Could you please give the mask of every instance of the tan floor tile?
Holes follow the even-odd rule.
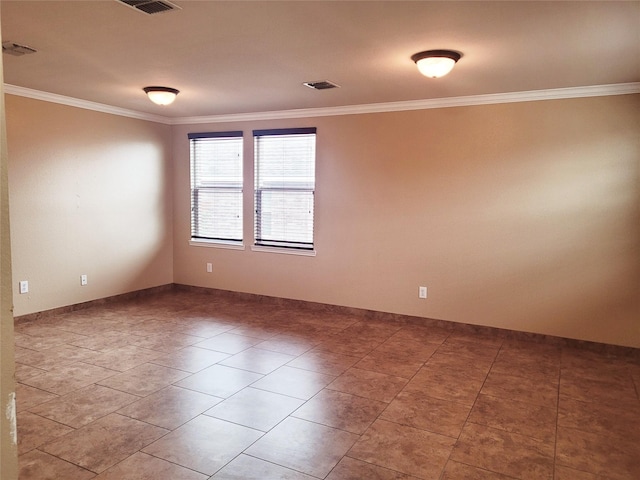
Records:
[[[301,355],[309,350],[319,343],[319,341],[309,341],[296,336],[288,335],[280,335],[263,341],[255,345],[256,348],[297,356]]]
[[[326,478],[326,480],[362,480],[366,479],[371,480],[413,480],[418,478],[411,476],[372,464],[348,457],[344,457]]]
[[[486,377],[492,365],[493,359],[478,359],[468,356],[456,355],[444,353],[440,353],[437,349],[436,352],[426,361],[425,366],[430,369],[442,369],[464,371],[471,372],[474,378],[478,376]]]
[[[357,357],[324,351],[310,351],[289,362],[288,366],[336,376],[340,375],[359,361],[361,357]]]
[[[410,475],[412,474],[420,478],[439,478],[454,445],[455,439],[411,427],[382,420],[377,420],[366,432],[348,453],[348,456],[354,458],[383,467]]]
[[[492,396],[541,406],[551,408],[556,408],[558,399],[558,388],[557,383],[547,383],[539,379],[515,376],[494,372],[490,372],[480,393]]]
[[[449,461],[446,466],[443,474],[440,480],[512,480],[517,477],[508,476],[471,466],[453,461]]]
[[[99,382],[99,384],[105,386],[131,394],[141,396],[145,396],[162,389],[168,385],[187,377],[189,373],[174,369],[153,364],[144,364],[133,368],[125,372],[117,374]]]
[[[558,414],[558,425],[604,435],[615,435],[635,439],[640,443],[640,404],[634,409],[593,402],[585,402],[560,395]]]
[[[469,416],[468,422],[479,424],[502,430],[527,436],[550,443],[555,441],[557,417],[556,408],[544,407],[506,399],[480,394],[477,399]]]
[[[507,369],[511,368],[518,369],[523,369],[529,372],[535,372],[540,374],[544,374],[552,378],[558,376],[560,369],[560,352],[555,349],[550,349],[535,344],[530,346],[520,345],[510,347],[506,345],[501,349],[496,358],[494,364],[493,369]],[[502,373],[510,373],[508,370]]]
[[[640,443],[637,438],[629,439],[623,437],[607,436],[564,427],[558,427],[556,454],[556,463],[559,465],[602,476],[608,479],[617,480],[640,479]]]
[[[269,479],[288,480],[313,480],[317,478],[267,462],[257,458],[242,454],[237,457],[212,477],[211,480],[265,480]]]
[[[71,463],[82,462],[104,472],[98,478],[171,480],[240,479],[339,479],[526,480],[530,478],[562,480],[615,480],[640,478],[636,464],[640,454],[640,360],[636,358],[530,339],[520,341],[497,332],[474,332],[472,327],[433,327],[414,319],[410,325],[321,307],[308,308],[247,297],[189,291],[173,291],[15,323],[16,341],[17,395],[21,480],[88,480],[96,474]],[[369,398],[387,392],[389,377],[404,382],[389,403]],[[128,388],[140,389],[136,395],[104,386],[114,377]],[[250,455],[257,440],[265,459]],[[42,451],[54,448],[60,458]],[[342,456],[352,442],[351,455]]]
[[[136,480],[207,480],[208,476],[155,457],[139,452],[138,452],[95,477],[96,480],[123,480],[127,479]]]
[[[238,455],[261,436],[262,432],[207,416],[202,415],[193,419],[154,443],[143,449],[143,452],[207,475],[212,475]]]
[[[583,370],[587,374],[592,373],[594,377],[587,376],[587,378],[599,379],[601,372],[615,373],[617,371],[624,371],[625,367],[627,363],[625,359],[610,354],[584,349],[567,347],[562,350],[561,357],[561,364],[562,368]],[[610,377],[616,375],[608,375]]]
[[[372,353],[378,353],[385,354],[394,359],[411,360],[418,361],[423,363],[430,359],[432,355],[436,352],[440,344],[431,343],[414,339],[398,339],[394,336],[378,346]]]
[[[277,329],[272,326],[268,326],[254,324],[250,325],[244,325],[238,326],[227,332],[236,335],[240,335],[248,337],[259,338],[265,340],[275,337],[279,332]]]
[[[196,347],[186,347],[176,352],[170,353],[154,359],[149,362],[152,363],[192,373],[196,373],[229,357],[231,355],[223,353]]]
[[[350,337],[356,337],[362,339],[375,341],[380,343],[385,341],[402,329],[401,325],[390,322],[377,322],[370,320],[364,320],[350,325],[340,332],[341,334]]]
[[[80,362],[70,364],[54,368],[45,374],[30,378],[24,382],[29,385],[59,395],[63,395],[87,386],[91,384],[105,379],[116,374],[118,372],[97,366]]]
[[[233,355],[245,350],[263,341],[265,339],[263,338],[252,337],[226,332],[195,344],[193,345],[195,346]]]
[[[119,410],[117,413],[167,429],[172,430],[201,414],[221,401],[221,398],[190,390],[169,385],[170,386],[151,394],[146,397],[137,401]]]
[[[163,355],[161,352],[153,351],[132,345],[116,348],[93,358],[87,362],[99,366],[122,372],[126,371],[130,369],[150,361]]]
[[[88,480],[95,477],[95,473],[38,450],[33,450],[18,458],[19,467],[19,480],[25,480]]]
[[[403,391],[396,397],[381,415],[380,418],[397,423],[421,429],[455,438],[459,435],[471,410],[471,406],[450,401],[425,396],[423,392],[409,391]]]
[[[376,349],[357,363],[356,368],[385,374],[408,379],[412,377],[423,366],[424,362],[420,360],[416,360],[415,357],[395,355]]]
[[[357,439],[357,435],[321,425],[294,418],[289,417],[246,450],[247,454],[279,465],[317,477],[324,478],[339,461]]]
[[[17,414],[18,450],[19,455],[26,453],[54,439],[73,431],[73,429],[67,426],[43,417],[27,412],[22,412]]]
[[[451,455],[451,460],[463,463],[506,475],[510,475],[523,480],[551,480],[553,476],[554,458],[554,447],[553,442],[545,442],[521,435],[476,424],[469,423],[464,427]]]
[[[638,397],[640,400],[640,368],[636,371],[632,371],[632,378],[635,385],[636,391],[638,393]]]
[[[117,327],[118,330],[136,335],[145,337],[157,334],[164,334],[168,330],[175,328],[176,324],[166,319],[157,318],[160,316],[154,315],[152,317],[146,318],[139,322],[133,322]]]
[[[457,369],[446,367],[432,367],[428,361],[409,382],[405,387],[405,391],[410,392],[419,392],[427,396],[443,400],[447,400],[471,406],[474,402],[483,384],[485,377],[484,371],[471,369],[467,370]]]
[[[187,335],[176,332],[167,332],[163,329],[160,333],[156,333],[152,335],[131,340],[129,344],[155,351],[169,353],[174,352],[186,347],[202,341],[202,338],[197,336]]]
[[[258,389],[247,387],[205,412],[205,414],[211,416],[265,432],[274,427],[304,403],[302,400]]]
[[[47,337],[37,337],[15,331],[14,337],[15,345],[19,347],[39,351],[49,349],[56,346],[63,345],[64,341],[54,335]]]
[[[336,378],[333,376],[315,372],[284,366],[254,383],[251,387],[291,396],[299,399],[308,400],[324,388]]]
[[[408,381],[404,378],[392,376],[370,371],[353,368],[351,368],[326,387],[330,389],[388,403],[392,401]]]
[[[351,337],[340,334],[337,334],[332,337],[324,341],[315,347],[313,351],[331,352],[345,355],[354,356],[362,358],[368,354],[373,350],[380,345],[381,341],[362,339],[355,337]]]
[[[16,383],[16,408],[17,412],[25,411],[36,406],[47,402],[54,399],[58,398],[58,395],[20,383]]]
[[[33,408],[29,411],[74,428],[78,428],[109,414],[128,404],[138,400],[138,397],[119,391],[97,385],[91,385]]]
[[[24,364],[16,363],[15,366],[15,376],[17,382],[23,382],[23,381],[41,374],[46,372],[46,370],[41,369]]]
[[[173,329],[178,332],[188,335],[199,337],[203,339],[207,339],[226,332],[234,328],[233,326],[218,322],[200,319],[200,320],[187,317],[180,318],[177,324]]]
[[[145,446],[165,435],[169,431],[117,414],[111,414],[40,447],[46,452],[83,467],[94,472],[99,473],[123,460]]]
[[[498,355],[498,358],[508,358],[520,362],[537,361],[535,362],[558,368],[561,366],[562,347],[555,345],[538,342],[509,339],[504,342]]]
[[[555,473],[554,480],[605,480],[604,477],[597,476],[597,475],[568,468],[560,465],[555,465]]]
[[[440,328],[415,325],[407,325],[393,335],[390,340],[402,342],[405,341],[419,341],[425,343],[430,343],[438,345],[441,344],[449,337],[451,332]]]
[[[443,355],[450,355],[467,357],[472,359],[479,364],[491,364],[495,359],[499,350],[499,346],[484,344],[462,338],[458,338],[454,336],[450,336],[437,348],[437,353]]]
[[[285,354],[256,348],[249,348],[220,362],[218,364],[262,374],[268,374],[287,363],[296,358],[295,356]]]
[[[495,374],[506,375],[524,378],[530,382],[534,382],[544,384],[552,384],[556,386],[559,384],[560,372],[560,368],[555,366],[543,363],[525,362],[506,356],[499,355],[491,367],[491,373]]]
[[[357,434],[362,434],[386,407],[387,403],[332,390],[326,389],[320,392],[313,398],[307,402],[291,415],[295,417]]]
[[[314,347],[325,341],[331,339],[340,332],[341,327],[332,324],[330,319],[326,319],[324,322],[318,321],[314,323],[310,323],[305,321],[299,321],[299,323],[291,323],[282,327],[282,333],[290,336],[294,336],[304,341],[314,343]]]
[[[215,364],[174,384],[181,387],[222,398],[227,398],[249,385],[263,378],[263,375],[256,373]]]
[[[130,341],[138,337],[115,331],[108,331],[97,335],[93,331],[93,335],[71,342],[71,345],[101,352],[106,352],[118,348],[124,347],[130,344]]]
[[[575,375],[563,370],[560,379],[560,393],[564,396],[587,402],[595,402],[607,404],[614,406],[628,408],[637,408],[640,404],[634,385],[630,376],[629,381],[624,382],[588,378]]]
[[[505,342],[501,331],[478,331],[468,330],[463,327],[460,331],[455,324],[454,329],[446,340],[465,341],[475,344],[483,344],[488,346],[492,346],[500,348]]]
[[[57,343],[58,345],[70,343],[81,339],[86,336],[79,334],[52,327],[39,325],[40,322],[35,322],[31,325],[17,330],[16,343],[19,346],[36,350],[45,349],[49,349]],[[40,348],[37,348],[38,341],[43,342]]]
[[[17,362],[45,370],[49,370],[73,363],[77,361],[90,361],[97,355],[95,351],[74,346],[68,345],[59,345],[55,347],[40,351],[35,351],[17,347],[15,357]]]
[[[16,363],[18,363],[43,370],[48,370],[54,366],[58,366],[58,362],[52,360],[46,365],[47,357],[43,352],[20,347],[16,345],[14,348],[14,356]]]

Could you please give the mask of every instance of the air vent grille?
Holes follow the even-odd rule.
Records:
[[[309,82],[305,82],[302,84],[312,89],[321,90],[339,88],[339,85],[336,84],[326,80],[325,81]]]
[[[36,53],[37,51],[30,47],[23,45],[11,42],[12,41],[6,41],[2,43],[2,52],[10,55],[17,56],[23,56],[21,55]]]
[[[173,10],[180,9],[180,7],[167,1],[155,0],[115,0],[142,12],[148,14],[154,14],[161,13]]]

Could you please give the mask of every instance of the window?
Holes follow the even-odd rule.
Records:
[[[297,128],[295,129],[259,130],[253,131],[255,148],[255,242],[257,246],[280,247],[293,249],[314,250],[314,212],[316,128]]]
[[[237,244],[242,243],[242,194],[243,181],[242,162],[243,139],[241,130],[232,132],[194,133],[188,135],[190,142],[191,174],[191,240],[198,241]]]

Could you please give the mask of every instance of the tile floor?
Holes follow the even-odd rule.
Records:
[[[409,479],[471,480],[476,479],[622,480],[640,478],[640,358],[599,353],[589,350],[473,333],[457,328],[426,327],[398,319],[372,320],[357,315],[211,295],[195,291],[172,291],[16,324],[16,350],[20,480],[115,480],[326,479],[330,480]]]

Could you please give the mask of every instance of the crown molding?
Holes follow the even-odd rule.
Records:
[[[70,97],[51,93],[8,84],[4,84],[4,93],[15,95],[48,102],[105,113],[137,119],[166,124],[171,124],[170,117],[155,115],[113,106]]]
[[[453,97],[347,106],[287,110],[204,116],[182,117],[168,117],[140,112],[41,91],[5,84],[3,89],[6,93],[116,115],[171,125],[181,125],[283,119],[303,118],[419,110],[510,103],[578,98],[632,94],[640,93],[640,82],[576,87],[541,90]]]

